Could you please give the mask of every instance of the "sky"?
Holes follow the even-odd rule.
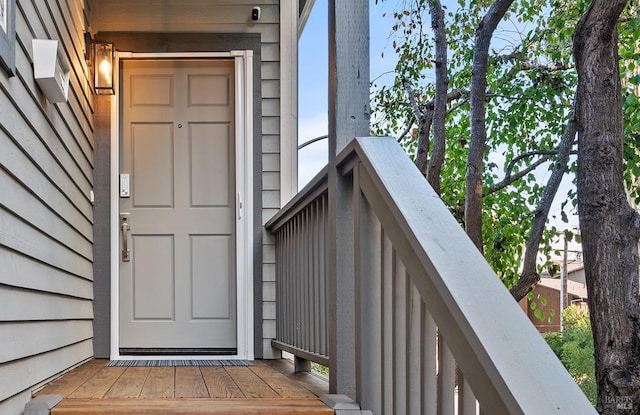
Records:
[[[328,53],[328,7],[327,0],[315,0],[315,5],[299,41],[299,108],[298,112],[299,144],[306,142],[314,138],[327,134],[328,87],[327,83]],[[395,2],[391,1],[387,3],[375,5],[375,0],[370,0],[370,26],[378,30],[370,30],[370,73],[372,77],[377,76],[392,69],[394,65],[393,52],[391,48],[386,48],[388,36],[391,32],[392,18],[382,16],[386,12],[393,13]],[[327,144],[326,139],[305,147],[299,151],[299,172],[298,181],[300,190],[327,163]],[[384,49],[385,58],[380,57]]]
[[[327,0],[315,0],[315,5],[299,41],[299,98],[298,129],[299,145],[314,138],[327,134],[328,87],[327,83],[328,53],[328,7]],[[389,39],[391,28],[394,23],[393,14],[399,1],[388,0],[375,5],[375,0],[370,0],[370,77],[375,78],[393,70],[395,62],[395,55]],[[302,188],[327,164],[327,140],[323,139],[300,150],[298,154],[299,161],[298,188]],[[559,219],[554,222],[559,229],[577,225],[577,217],[570,217],[569,225],[562,223]],[[572,186],[571,179],[565,178],[558,195],[566,194],[567,188]],[[560,202],[557,196],[551,214],[560,217]],[[546,164],[542,176],[544,180],[548,179]]]

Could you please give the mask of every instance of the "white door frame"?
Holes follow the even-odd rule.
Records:
[[[237,288],[237,355],[227,356],[122,356],[119,352],[119,266],[120,259],[119,244],[121,237],[119,227],[119,182],[120,104],[119,87],[111,99],[111,150],[110,159],[111,167],[110,178],[111,192],[110,196],[111,246],[110,258],[111,270],[111,331],[110,356],[111,360],[178,359],[246,359],[250,360],[254,359],[253,266],[253,77],[253,50],[248,50],[224,52],[144,53],[117,52],[114,64],[114,85],[119,85],[119,59],[235,59],[235,129],[236,161],[236,252]]]

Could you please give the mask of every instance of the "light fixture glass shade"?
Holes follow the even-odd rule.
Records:
[[[96,95],[114,95],[113,77],[114,44],[101,41],[94,41],[94,69],[95,79],[94,87]]]

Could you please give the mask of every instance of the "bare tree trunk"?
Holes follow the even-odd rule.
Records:
[[[445,128],[448,85],[447,44],[443,9],[439,0],[431,0],[429,4],[431,17],[431,25],[434,32],[435,42],[435,84],[436,88],[434,100],[434,106],[432,126],[433,134],[433,148],[430,162],[428,166],[427,175],[427,179],[436,193],[440,196],[441,190],[441,171],[445,156],[446,145]]]
[[[486,107],[488,51],[492,36],[498,24],[514,0],[496,0],[489,9],[476,31],[471,81],[471,98],[470,102],[471,114],[471,133],[467,161],[465,199],[465,228],[468,235],[479,250],[483,253],[482,222],[482,184],[483,162],[486,139]]]
[[[594,0],[576,27],[573,46],[579,82],[577,96],[578,144],[578,169],[577,176],[578,206],[591,320],[594,338],[596,377],[598,385],[598,398],[597,409],[603,414],[638,413],[640,406],[640,359],[638,273],[638,245],[640,217],[628,204],[623,182],[623,128],[621,88],[618,60],[618,44],[617,21],[628,0]]]

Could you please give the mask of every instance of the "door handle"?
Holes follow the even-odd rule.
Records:
[[[128,233],[131,229],[130,225],[128,221],[128,217],[124,216],[123,215],[122,219],[121,227],[123,240],[122,259],[123,262],[130,262],[130,251],[128,247]]]

